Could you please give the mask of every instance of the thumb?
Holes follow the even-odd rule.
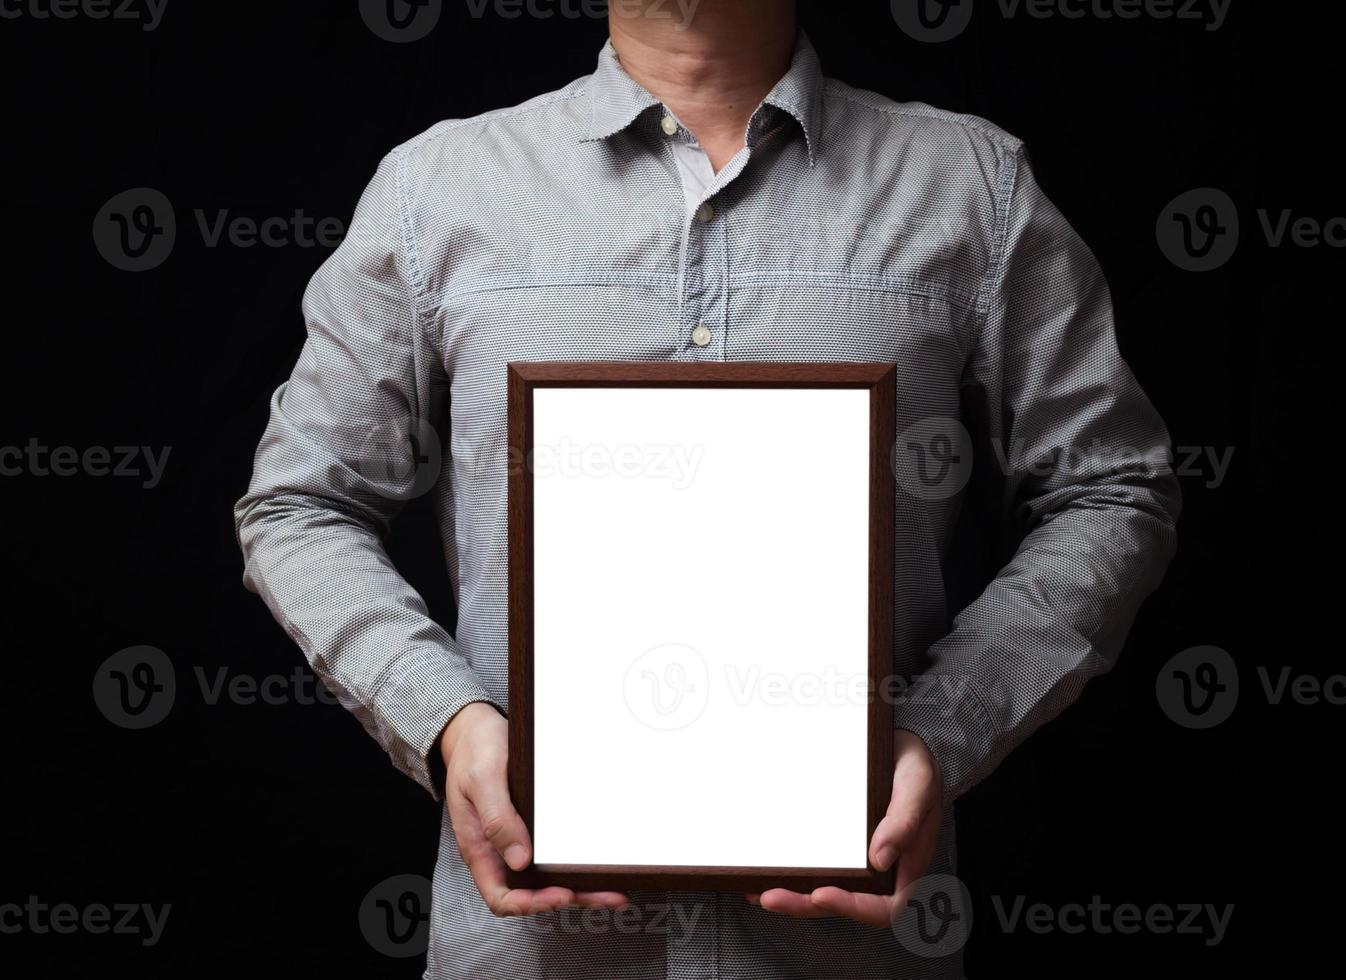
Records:
[[[915,845],[921,822],[921,813],[916,807],[894,801],[884,818],[879,823],[871,840],[869,855],[871,863],[877,870],[885,871],[892,866],[899,855]]]
[[[501,855],[508,866],[515,870],[522,870],[531,863],[531,841],[523,819],[512,804],[504,771],[498,770],[475,780],[466,795],[474,807],[484,835]]]

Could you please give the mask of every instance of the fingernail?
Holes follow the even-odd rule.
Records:
[[[892,845],[884,845],[878,850],[875,860],[875,867],[879,870],[887,870],[892,864],[896,857],[896,848]]]
[[[526,849],[521,845],[516,843],[508,846],[505,851],[504,856],[506,862],[514,871],[522,870],[528,865],[528,854]]]

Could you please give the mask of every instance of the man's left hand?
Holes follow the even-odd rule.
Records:
[[[935,851],[942,813],[943,784],[937,764],[923,741],[911,732],[901,730],[895,731],[895,766],[892,796],[887,813],[874,832],[868,855],[871,865],[882,872],[897,862],[895,892],[891,896],[851,892],[837,887],[821,887],[808,894],[777,888],[746,896],[748,901],[772,912],[801,917],[845,916],[879,928],[890,927],[904,909],[916,885],[929,866]]]

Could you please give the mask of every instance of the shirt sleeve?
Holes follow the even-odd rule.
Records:
[[[928,669],[895,713],[895,724],[922,737],[942,770],[948,799],[952,801],[993,770],[1010,751],[1076,699],[1088,679],[1112,667],[1143,599],[1156,588],[1173,554],[1180,497],[1166,428],[1117,349],[1109,289],[1091,252],[1037,185],[1025,152],[1019,148],[1006,164],[1014,167],[1000,259],[988,281],[990,296],[963,382],[985,396],[969,399],[986,416],[972,420],[1000,445],[992,465],[1004,466],[1007,517],[1028,528],[1012,558],[977,599],[956,615],[951,631],[928,650]]]
[[[395,766],[439,797],[437,738],[456,712],[472,701],[495,702],[444,629],[430,618],[424,601],[393,566],[382,540],[396,512],[438,475],[425,465],[444,445],[431,424],[442,417],[447,386],[440,360],[424,348],[417,309],[417,268],[410,242],[401,157],[385,157],[359,204],[347,237],[312,279],[303,301],[308,337],[291,377],[273,394],[269,424],[258,448],[250,488],[234,509],[236,530],[245,560],[244,585],[259,594],[305,656],[317,676],[390,755]]]

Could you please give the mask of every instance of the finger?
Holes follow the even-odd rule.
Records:
[[[482,832],[475,811],[466,797],[451,787],[446,800],[452,826],[460,853],[471,874],[479,892],[492,911],[496,911],[496,904],[508,890],[504,876],[504,864]]]
[[[889,805],[885,815],[876,828],[870,843],[869,858],[874,868],[884,871],[893,866],[898,857],[917,846],[928,825],[938,825],[937,810],[939,796],[932,771],[904,759],[899,761]]]
[[[812,904],[824,914],[844,916],[878,928],[888,927],[891,923],[893,896],[851,892],[837,887],[828,886],[814,890],[809,897]]]
[[[895,918],[903,912],[921,879],[928,869],[933,857],[937,840],[937,825],[931,821],[910,848],[902,856],[898,864],[895,880],[895,892],[891,914]]]
[[[522,889],[507,889],[497,902],[500,911],[495,914],[505,916],[542,914],[576,904],[576,896],[572,890],[557,886],[549,886],[538,890]]]
[[[538,890],[510,889],[506,883],[504,862],[484,833],[474,809],[463,795],[450,792],[448,802],[451,821],[461,854],[483,899],[496,916],[511,916],[537,914],[571,904],[576,900],[572,890],[554,886]]]
[[[817,918],[833,914],[817,908],[807,895],[781,888],[766,890],[760,894],[759,901],[762,908],[775,913],[806,918]]]
[[[894,801],[885,817],[880,821],[872,837],[869,849],[869,859],[873,867],[884,872],[892,867],[898,856],[914,844],[919,833],[922,817],[918,811],[906,804]]]
[[[600,891],[596,892],[575,892],[575,903],[578,907],[589,908],[608,908],[616,910],[624,908],[631,904],[629,897],[622,893],[609,891],[605,892]]]
[[[476,813],[484,836],[512,869],[521,871],[531,863],[531,842],[526,826],[512,803],[504,769],[493,767],[471,775],[463,789]]]

